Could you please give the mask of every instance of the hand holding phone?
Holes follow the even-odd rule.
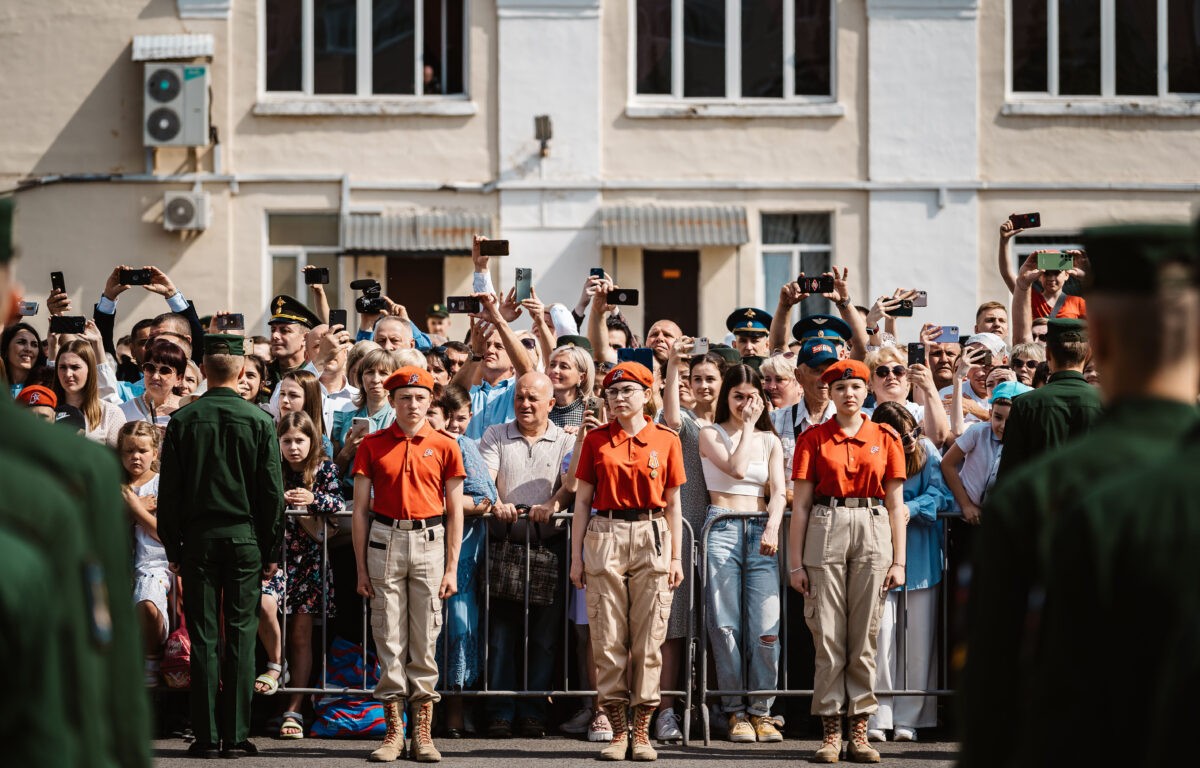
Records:
[[[236,330],[240,331],[244,331],[244,315],[241,313],[226,313],[228,314],[218,315],[215,319],[216,329],[220,331]]]
[[[1040,213],[1034,212],[1023,214],[1012,214],[1009,218],[1015,229],[1027,229],[1040,227]]]
[[[471,313],[476,314],[482,312],[482,305],[480,299],[474,296],[451,296],[446,298],[446,305],[449,313],[457,313],[466,314]]]
[[[815,277],[808,277],[802,274],[795,280],[805,294],[822,294],[832,292],[835,288],[833,275],[823,275]]]
[[[331,309],[329,313],[329,327],[332,328],[339,325],[345,328],[347,327],[348,317],[347,309]]]
[[[140,269],[120,269],[118,279],[121,285],[131,286],[136,285],[149,285],[153,276],[151,270],[144,268]]]
[[[519,302],[532,298],[532,268],[527,268],[517,267],[515,273],[515,300]]]
[[[706,337],[702,337],[695,340],[693,344],[692,351],[693,356],[708,354],[710,347],[709,339]]]
[[[1074,268],[1074,257],[1070,254],[1057,251],[1040,252],[1037,257],[1037,265],[1039,270],[1046,271],[1067,271]]]
[[[479,244],[479,252],[481,256],[505,256],[509,255],[509,241],[506,239],[484,239]]]
[[[902,299],[897,307],[891,310],[889,313],[892,317],[912,317],[914,305],[913,301],[909,299]]]
[[[324,284],[329,284],[329,269],[325,267],[317,267],[309,266],[304,268],[305,285]]]
[[[607,304],[614,306],[636,306],[639,302],[639,291],[634,289],[625,289],[615,288],[607,294]]]
[[[49,330],[50,333],[59,334],[80,334],[84,333],[86,326],[86,319],[82,316],[72,316],[60,315],[50,317]]]
[[[59,271],[53,271],[50,276],[51,278],[51,283],[52,291],[56,291],[65,292],[65,282],[63,272]]]
[[[907,346],[908,355],[907,360],[909,366],[920,364],[924,365],[926,362],[926,346],[922,343],[909,343]]]

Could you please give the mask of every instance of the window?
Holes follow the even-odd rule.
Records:
[[[831,213],[796,213],[792,214],[762,214],[762,249],[763,295],[760,306],[771,308],[777,304],[779,293],[784,284],[795,280],[799,274],[819,275],[830,270],[832,261],[831,228]],[[795,308],[789,326],[802,316],[818,313],[829,313],[832,309],[832,303],[819,295],[804,300]]]
[[[339,247],[339,218],[337,214],[323,213],[268,214],[268,241],[272,267],[271,296],[285,294],[293,296],[313,310],[312,290],[305,284],[302,271],[308,265],[328,268],[331,282],[324,286],[327,298],[332,308],[340,308],[343,282],[340,270]]]
[[[691,99],[777,99],[830,100],[833,95],[833,37],[835,30],[832,0],[631,0],[635,17],[635,93],[641,97],[661,97]]]
[[[438,96],[463,94],[465,45],[464,0],[265,0],[264,84],[267,92],[313,95],[392,96]]]
[[[1200,4],[1193,0],[1009,0],[1010,65],[1011,93],[1039,94],[1057,97],[1162,97],[1174,94],[1200,95]]]

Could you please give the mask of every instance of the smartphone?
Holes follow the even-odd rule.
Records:
[[[65,292],[65,284],[63,272],[59,271],[55,271],[50,274],[51,280],[52,291],[55,290]]]
[[[917,291],[916,296],[912,299],[914,307],[928,307],[928,297],[926,291]]]
[[[598,419],[600,418],[601,408],[601,402],[600,398],[593,396],[587,397],[585,406],[586,412]]]
[[[38,315],[39,307],[39,303],[34,301],[19,301],[17,309],[18,315],[26,317]]]
[[[589,270],[589,276],[598,278],[603,279],[605,276],[605,270],[601,267],[594,267]]]
[[[610,305],[635,306],[639,304],[639,291],[634,289],[615,289],[607,294],[607,302]]]
[[[648,348],[621,348],[617,349],[617,362],[635,362],[644,366],[652,373],[654,369],[654,364],[653,351]]]
[[[948,343],[960,343],[960,334],[959,327],[955,325],[944,325],[940,327],[942,332],[934,341],[939,344]]]
[[[216,328],[221,331],[228,330],[244,330],[244,315],[240,313],[232,313],[216,317]]]
[[[709,340],[706,336],[695,340],[693,345],[692,352],[692,356],[708,354],[710,347]]]
[[[136,285],[150,285],[152,274],[150,269],[120,269],[118,279],[121,285],[131,286]]]
[[[451,296],[446,299],[447,308],[450,313],[477,313],[481,311],[481,302],[479,298],[472,296]]]
[[[329,325],[331,328],[338,325],[345,327],[347,327],[347,310],[343,309],[331,309],[329,313]]]
[[[900,301],[900,306],[892,310],[889,314],[894,317],[909,317],[913,316],[914,303],[912,300],[904,299]]]
[[[532,269],[517,267],[515,273],[515,298],[518,302],[523,301],[532,297]]]
[[[820,294],[834,291],[834,279],[832,275],[825,275],[814,277],[808,277],[802,274],[796,280],[802,291],[809,294]]]
[[[369,430],[370,428],[370,419],[366,417],[354,417],[352,420],[352,430],[356,430],[361,428]]]
[[[329,284],[329,270],[325,267],[311,268],[304,270],[305,285],[322,284]]]
[[[1035,212],[1023,214],[1012,214],[1009,218],[1015,228],[1022,229],[1036,228],[1040,227],[1040,213]]]
[[[506,239],[488,239],[480,242],[480,255],[487,256],[504,256],[509,255],[509,241]]]
[[[1038,253],[1037,264],[1039,270],[1048,271],[1064,271],[1073,269],[1075,265],[1073,256],[1057,251]]]
[[[908,365],[921,364],[926,364],[926,346],[922,343],[910,343],[907,345],[908,355]]]
[[[51,316],[49,326],[49,332],[59,334],[82,334],[86,326],[86,319],[82,316]]]

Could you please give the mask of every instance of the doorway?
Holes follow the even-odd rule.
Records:
[[[411,320],[423,330],[426,312],[430,304],[444,302],[444,259],[442,254],[421,254],[390,255],[387,260],[387,278],[385,292],[388,297],[405,307]]]
[[[685,335],[696,335],[699,325],[698,288],[699,284],[699,251],[665,251],[643,250],[643,296],[645,328],[643,332],[643,338],[650,325],[659,320],[668,319],[679,325]]]

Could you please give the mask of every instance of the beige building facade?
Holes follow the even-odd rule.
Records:
[[[626,312],[637,331],[657,317],[676,316],[687,331],[720,338],[730,309],[747,304],[773,310],[781,282],[835,264],[848,267],[854,300],[863,305],[901,285],[928,290],[930,307],[914,320],[968,326],[980,301],[1008,298],[996,268],[996,229],[1012,212],[1041,211],[1044,224],[1016,248],[1069,242],[1086,225],[1135,219],[1188,220],[1200,213],[1200,46],[1193,2],[1097,3],[1091,16],[1057,0],[59,0],[0,4],[0,39],[9,69],[0,87],[0,190],[17,190],[21,277],[30,298],[44,300],[51,270],[63,270],[75,305],[86,315],[115,264],[155,264],[165,269],[201,312],[244,311],[250,332],[264,332],[267,300],[278,291],[305,297],[298,269],[307,263],[331,267],[333,305],[352,305],[351,280],[372,276],[419,321],[425,305],[470,290],[470,232],[511,239],[512,255],[492,260],[496,285],[511,287],[515,267],[532,267],[539,296],[573,305],[589,268],[603,264],[623,287],[643,289],[642,303]],[[164,66],[180,74],[185,92],[194,77],[207,77],[207,138],[195,146],[163,145],[147,131],[155,73]],[[118,331],[162,308],[158,297],[132,290],[120,300]],[[207,216],[174,230],[165,226],[167,194],[187,196]],[[549,117],[548,140],[534,129],[537,116]]]

